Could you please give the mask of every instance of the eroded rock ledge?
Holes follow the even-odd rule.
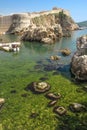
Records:
[[[53,43],[61,37],[64,36],[68,36],[72,35],[69,33],[73,30],[75,30],[79,28],[78,26],[71,17],[69,11],[59,8],[54,9],[53,7],[53,10],[49,11],[38,12],[30,13],[14,14],[10,17],[12,17],[12,23],[9,29],[8,30],[9,33],[18,34],[22,36],[22,38],[20,39],[27,41],[37,41],[45,43]]]
[[[77,50],[72,59],[71,68],[72,73],[74,74],[76,79],[83,80],[87,80],[87,35],[83,36],[77,39]]]

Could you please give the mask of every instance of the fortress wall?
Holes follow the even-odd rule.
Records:
[[[6,32],[6,30],[7,32],[12,23],[12,16],[10,15],[8,16],[0,16],[0,33],[2,34]]]

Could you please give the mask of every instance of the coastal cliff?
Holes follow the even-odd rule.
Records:
[[[10,26],[7,31],[8,33],[17,34],[21,35],[23,37],[20,39],[27,41],[37,41],[45,43],[53,43],[61,37],[64,36],[70,36],[70,32],[73,30],[75,30],[79,28],[78,26],[71,17],[69,11],[59,8],[54,8],[50,11],[37,12],[29,13],[13,14],[11,17],[11,22]]]

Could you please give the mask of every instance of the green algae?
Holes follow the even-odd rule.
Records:
[[[23,44],[19,53],[17,54],[12,53],[0,52],[0,96],[1,98],[5,98],[5,103],[0,110],[0,129],[7,130],[47,130],[45,129],[52,130],[75,130],[79,130],[81,127],[81,130],[86,130],[87,128],[87,112],[75,113],[71,112],[69,108],[69,105],[74,102],[77,102],[83,104],[87,106],[87,92],[83,89],[85,88],[83,87],[87,85],[87,83],[80,83],[82,82],[77,83],[72,81],[72,78],[70,74],[69,69],[64,69],[63,67],[62,73],[60,69],[56,71],[59,74],[53,75],[55,71],[55,70],[48,71],[44,69],[49,63],[49,56],[55,53],[54,49],[57,44],[53,47],[47,45],[45,46],[41,46],[38,42],[35,46],[30,43],[26,43],[24,44]],[[51,88],[49,92],[60,93],[62,96],[58,101],[56,106],[63,106],[67,111],[66,115],[62,116],[56,115],[53,111],[53,107],[48,108],[50,107],[47,106],[50,100],[46,98],[45,94],[35,94],[30,91],[26,91],[25,87],[26,88],[29,83],[36,81],[41,81],[42,77],[47,79],[45,81],[49,83],[51,86]],[[63,61],[59,61],[61,62],[65,65],[68,60],[67,64],[71,63],[70,62],[69,57],[67,58],[63,57]],[[32,112],[33,113],[34,113],[38,116],[31,117]],[[42,53],[41,51],[42,48]]]

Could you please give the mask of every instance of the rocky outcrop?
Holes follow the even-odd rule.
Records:
[[[40,16],[35,16],[31,18],[31,23],[29,27],[26,29],[29,31],[26,31],[23,33],[22,40],[35,41],[39,41],[45,43],[53,43],[61,37],[64,36],[70,36],[70,32],[73,30],[77,29],[78,27],[77,23],[76,25],[75,23],[70,16],[70,14],[68,13],[66,13],[66,11],[62,9],[56,9],[55,11],[54,9],[52,13],[52,11],[48,12],[45,12],[41,14],[38,15]]]
[[[83,80],[87,80],[87,35],[85,36],[83,36],[77,39],[77,51],[74,55],[72,59],[71,68],[72,73],[74,74],[76,79]]]
[[[73,30],[78,29],[78,25],[76,24],[75,23],[71,17],[69,11],[59,8],[52,8],[54,9],[50,11],[36,12],[32,13],[28,13],[14,14],[10,16],[11,21],[10,22],[7,33],[19,34],[22,35],[22,40],[33,41],[37,41],[45,43],[53,43],[58,39],[63,36],[70,36],[70,32]],[[5,21],[5,16],[4,19]],[[4,28],[4,25],[3,26]]]

